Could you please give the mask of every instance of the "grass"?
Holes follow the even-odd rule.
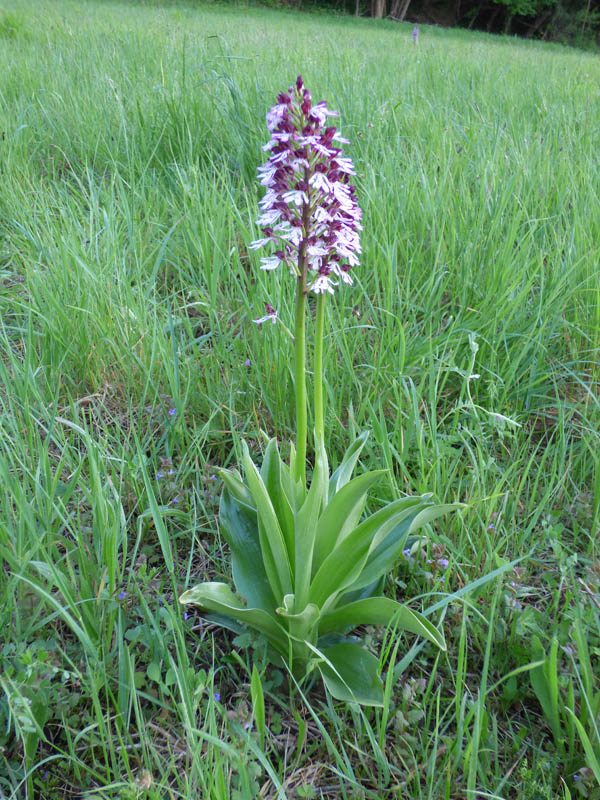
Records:
[[[0,553],[4,563],[0,588],[0,798],[419,798],[599,798],[599,589],[600,466],[598,385],[600,206],[598,59],[556,46],[424,27],[418,49],[410,45],[410,25],[225,6],[143,3],[4,0],[0,20]],[[372,430],[364,467],[388,467],[373,505],[402,494],[432,491],[440,501],[469,503],[467,511],[435,526],[419,552],[388,579],[387,591],[427,607],[512,560],[521,559],[509,572],[432,613],[447,635],[448,653],[375,629],[365,630],[365,643],[380,654],[387,690],[385,709],[371,712],[335,704],[315,690],[289,692],[284,674],[266,667],[258,642],[221,633],[196,616],[184,617],[176,598],[184,588],[208,577],[228,580],[228,561],[218,532],[216,467],[237,463],[243,436],[258,454],[261,429],[289,440],[293,423],[290,345],[281,328],[252,326],[267,299],[290,321],[293,288],[286,276],[261,273],[248,243],[256,237],[257,168],[266,138],[264,111],[300,71],[315,97],[339,109],[364,213],[363,258],[354,289],[339,292],[328,311],[326,433],[333,461],[356,431]]]

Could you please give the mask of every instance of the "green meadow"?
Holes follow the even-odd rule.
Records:
[[[600,366],[600,63],[597,56],[553,45],[424,26],[414,47],[409,24],[239,6],[104,0],[0,0],[0,799],[229,800],[314,798],[435,800],[600,798]],[[412,635],[374,627],[362,628],[362,644],[378,656],[386,691],[383,709],[334,702],[318,683],[295,686],[285,671],[268,666],[263,645],[249,633],[228,634],[177,600],[182,591],[204,580],[231,581],[230,559],[218,525],[219,469],[240,463],[243,438],[259,463],[264,431],[287,447],[294,428],[293,347],[284,327],[292,324],[295,281],[283,271],[260,271],[260,253],[247,247],[259,235],[257,166],[265,160],[265,112],[300,73],[316,99],[338,109],[363,213],[362,258],[351,287],[340,288],[327,306],[325,427],[327,449],[334,466],[355,434],[371,431],[361,462],[364,469],[386,468],[369,501],[369,512],[403,495],[432,492],[438,503],[466,503],[466,508],[433,523],[386,581],[386,594],[427,613],[446,636],[446,652]],[[252,324],[274,304],[284,325]]]

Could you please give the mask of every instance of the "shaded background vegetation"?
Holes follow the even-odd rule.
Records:
[[[395,21],[463,28],[536,39],[593,49],[600,47],[600,0],[249,0],[253,4],[271,7],[282,7],[303,11],[323,10],[378,19],[388,18]],[[148,0],[151,5],[174,5],[173,0]],[[247,0],[222,0],[227,5],[245,5]],[[199,0],[187,0],[196,6]]]

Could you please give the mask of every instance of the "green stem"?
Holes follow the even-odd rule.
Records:
[[[296,410],[296,480],[301,479],[303,486],[306,486],[306,458],[307,436],[307,406],[305,353],[306,349],[305,318],[306,296],[306,270],[301,268],[301,274],[298,278],[296,301],[295,339],[295,388]]]
[[[316,323],[314,364],[314,392],[315,414],[315,451],[319,452],[319,444],[324,444],[324,421],[323,398],[323,356],[325,307],[325,292],[318,295]]]

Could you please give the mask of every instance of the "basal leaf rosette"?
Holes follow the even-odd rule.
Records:
[[[220,472],[225,485],[220,504],[220,527],[230,551],[235,592],[225,583],[205,582],[184,593],[179,601],[198,605],[209,619],[237,632],[252,629],[266,638],[272,663],[285,664],[300,682],[316,667],[333,698],[365,705],[382,705],[383,693],[377,658],[361,646],[351,632],[360,625],[382,625],[416,634],[445,650],[444,635],[420,612],[379,594],[384,576],[391,571],[421,527],[459,506],[434,504],[429,495],[401,498],[362,519],[369,489],[382,474],[382,470],[351,476],[367,437],[365,433],[352,444],[332,476],[315,476],[305,497],[297,489],[290,466],[281,459],[275,439],[268,443],[261,469],[257,469],[244,445],[244,478],[233,469]]]

